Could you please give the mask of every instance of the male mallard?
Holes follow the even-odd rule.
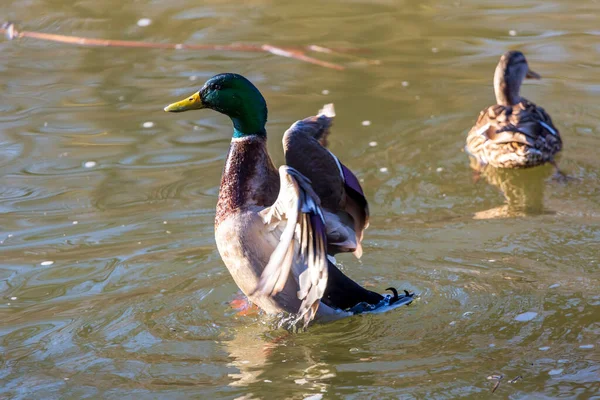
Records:
[[[541,79],[538,74],[529,69],[525,56],[519,51],[509,51],[502,56],[495,70],[494,87],[497,104],[484,109],[468,135],[466,149],[470,156],[476,159],[479,168],[489,165],[500,168],[524,168],[537,166],[549,162],[555,166],[554,157],[562,148],[562,143],[559,131],[555,128],[549,115],[540,107],[520,96],[519,93],[522,82],[525,78]]]
[[[165,107],[165,111],[172,112],[209,108],[229,116],[233,124],[233,135],[222,176],[215,217],[215,236],[219,253],[238,286],[251,301],[268,313],[288,312],[297,315],[295,322],[303,320],[305,326],[317,315],[330,315],[340,310],[347,310],[360,303],[379,304],[385,299],[382,295],[365,289],[343,274],[328,257],[340,252],[354,252],[358,258],[362,254],[361,240],[369,218],[368,204],[356,176],[324,147],[334,115],[333,105],[327,105],[315,116],[298,121],[285,132],[283,142],[286,164],[277,170],[268,154],[265,125],[267,121],[267,104],[259,91],[248,79],[236,74],[227,73],[217,75],[207,81],[198,92],[183,100]],[[401,299],[395,294],[391,302]]]

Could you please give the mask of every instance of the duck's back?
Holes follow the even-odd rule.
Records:
[[[479,162],[480,166],[491,165],[498,168],[522,168],[533,167],[553,160],[555,155],[562,149],[562,142],[559,132],[554,126],[550,117],[544,109],[525,99],[513,106],[495,105],[487,108],[482,111],[476,123],[468,134],[466,148],[467,152]]]

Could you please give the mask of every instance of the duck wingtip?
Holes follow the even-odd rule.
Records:
[[[335,111],[334,104],[332,103],[327,103],[329,104],[325,104],[319,111],[318,115],[321,115],[332,118],[336,116]]]

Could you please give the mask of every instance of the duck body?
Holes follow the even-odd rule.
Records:
[[[264,232],[265,223],[259,213],[276,201],[279,190],[279,175],[266,149],[266,138],[254,137],[232,139],[222,176],[215,218],[215,236],[217,247],[222,259],[237,285],[250,300],[268,313],[276,313],[280,310],[298,310],[300,303],[295,294],[291,292],[291,284],[285,290],[272,297],[256,295],[250,296],[258,285],[262,272],[261,266],[266,266],[274,249],[278,243],[278,237]]]
[[[522,81],[526,78],[540,79],[539,75],[530,70],[523,54],[517,51],[511,51],[503,55],[496,69],[494,82],[497,104],[486,108],[480,114],[476,122],[467,135],[466,151],[476,162],[476,169],[490,165],[497,168],[526,168],[538,166],[548,162],[553,163],[556,155],[562,148],[562,141],[559,131],[554,125],[550,117],[543,108],[520,96],[519,92]]]
[[[352,252],[359,257],[362,253],[361,241],[364,229],[368,226],[368,204],[356,178],[325,146],[334,115],[333,105],[327,105],[315,116],[298,121],[284,134],[283,141],[286,165],[276,169],[267,151],[266,130],[266,103],[256,88],[246,78],[233,74],[220,74],[208,81],[200,91],[187,99],[169,106],[164,110],[177,112],[197,108],[211,108],[230,116],[234,125],[234,132],[221,179],[215,219],[215,236],[219,253],[237,285],[251,301],[270,314],[285,312],[295,315],[294,323],[301,322],[305,326],[316,317],[341,313],[360,303],[379,304],[385,297],[362,287],[341,272],[330,259],[335,253]]]
[[[549,162],[553,162],[555,156],[562,148],[562,142],[559,132],[554,126],[550,117],[542,108],[523,98],[516,105],[493,105],[482,111],[475,125],[468,134],[466,149],[469,155],[475,158],[481,166],[490,165],[497,168],[523,168],[534,167]]]

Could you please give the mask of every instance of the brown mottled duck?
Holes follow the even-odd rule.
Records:
[[[480,114],[477,121],[468,134],[466,148],[467,153],[475,160],[475,168],[480,169],[488,165],[499,168],[524,168],[533,167],[547,163],[552,163],[557,169],[554,157],[562,149],[562,142],[559,132],[544,109],[520,96],[520,88],[524,79],[540,79],[540,75],[531,70],[524,55],[519,51],[509,51],[502,56],[496,68],[494,78],[494,87],[497,104],[484,109]]]
[[[357,178],[325,146],[334,115],[333,105],[326,105],[317,115],[296,122],[284,133],[283,142],[286,165],[276,169],[268,153],[266,136],[267,108],[266,101],[256,87],[241,75],[227,73],[217,75],[207,81],[199,91],[185,99],[165,107],[165,111],[176,112],[208,108],[229,116],[233,124],[233,134],[222,176],[215,217],[215,234],[218,251],[237,285],[252,302],[271,315],[283,312],[292,314],[294,323],[301,322],[304,327],[316,317],[339,314],[343,311],[364,310],[400,301],[409,302],[412,294],[388,297],[364,288],[345,275],[336,266],[332,255],[342,252],[352,252],[359,258],[362,253],[361,239],[369,223],[368,204]]]

